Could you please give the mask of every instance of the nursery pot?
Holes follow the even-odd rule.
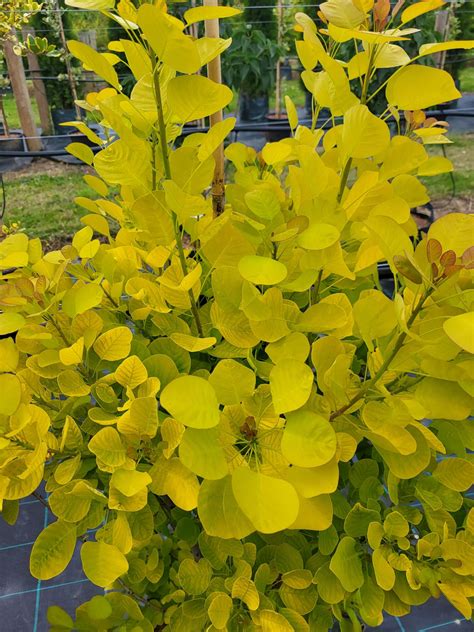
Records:
[[[71,128],[65,126],[61,126],[61,123],[67,123],[65,122],[75,121],[77,117],[76,112],[74,108],[70,108],[66,109],[53,109],[51,112],[51,116],[55,133],[59,135],[65,135],[71,133]]]
[[[265,133],[268,142],[275,142],[283,139],[288,137],[289,135],[288,118],[287,114],[282,112],[278,116],[275,112],[271,112],[265,116],[265,120],[274,125],[279,125],[277,126],[283,129],[272,129],[270,126]]]
[[[26,151],[26,149],[22,134],[18,132],[13,132],[8,136],[0,135],[0,158],[2,152],[9,152],[13,151],[18,152],[22,152]]]
[[[240,94],[240,117],[241,121],[250,122],[259,122],[264,121],[269,109],[269,99],[268,95],[259,96],[255,96],[243,93]]]

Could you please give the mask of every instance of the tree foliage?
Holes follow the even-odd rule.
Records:
[[[389,3],[330,0],[319,7],[326,27],[318,30],[309,15],[296,15],[304,82],[314,97],[313,126],[301,125],[291,100],[286,99],[292,137],[266,145],[260,153],[238,142],[225,150],[235,169],[223,214],[215,218],[208,190],[214,173],[214,151],[234,127],[233,118],[177,142],[184,123],[210,115],[230,103],[232,91],[196,72],[230,45],[229,40],[192,39],[161,2],[136,7],[124,0],[69,0],[70,5],[101,10],[129,29],[130,39],[111,42],[109,53],[99,53],[79,42],[69,42],[71,53],[110,85],[80,103],[107,131],[107,142],[76,121],[99,151],[74,142],[68,149],[98,173],[84,177],[95,195],[76,200],[87,212],[70,246],[45,254],[39,241],[18,232],[0,243],[0,335],[0,474],[2,516],[14,524],[19,503],[45,480],[49,507],[57,519],[40,534],[32,550],[31,573],[39,579],[51,579],[68,566],[78,538],[84,572],[93,583],[109,590],[78,607],[74,620],[58,607],[50,608],[49,619],[54,630],[328,630],[336,619],[344,631],[379,625],[386,614],[402,616],[415,606],[443,595],[467,618],[471,617],[474,510],[466,492],[473,482],[472,375],[472,217],[455,213],[439,219],[421,239],[409,211],[429,198],[420,178],[452,170],[449,160],[428,155],[424,144],[447,142],[445,126],[424,116],[423,109],[460,96],[447,72],[418,64],[419,58],[447,48],[469,48],[469,41],[422,46],[415,60],[409,60],[402,45],[411,34],[410,19],[440,3],[422,2],[391,10]],[[129,97],[122,93],[117,68],[118,52],[124,54],[137,82]],[[234,13],[230,9],[195,8],[184,14],[185,23]],[[387,261],[396,282],[393,296],[381,290],[376,264]],[[329,130],[316,128],[317,114],[323,106],[342,121]],[[340,42],[355,41],[354,57],[345,67],[336,60]],[[370,112],[376,90],[384,89],[388,107],[381,118]],[[378,68],[393,69],[383,88],[371,88]],[[391,135],[387,119],[394,119],[398,132]]]

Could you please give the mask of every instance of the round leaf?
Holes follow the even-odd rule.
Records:
[[[182,376],[172,381],[163,389],[160,400],[161,405],[178,421],[189,427],[201,429],[211,428],[219,424],[219,407],[215,391],[207,380],[194,376]]]
[[[93,583],[104,588],[111,585],[117,579],[128,571],[129,565],[126,558],[117,547],[101,541],[97,542],[85,542],[81,549],[81,558],[84,572],[89,580]]]
[[[257,531],[264,533],[274,533],[287,528],[294,522],[298,514],[299,504],[297,493],[288,482],[255,472],[246,467],[240,467],[233,472],[232,479],[232,488],[238,504],[244,513],[249,519]]]
[[[248,281],[257,285],[274,285],[283,281],[287,276],[287,270],[285,265],[278,261],[265,257],[254,255],[248,255],[239,260],[238,269],[242,277]]]
[[[304,467],[313,467],[326,464],[334,457],[337,447],[337,441],[336,434],[331,424],[321,416],[306,410],[300,410],[286,415],[287,419],[281,445],[282,453],[292,464]]]

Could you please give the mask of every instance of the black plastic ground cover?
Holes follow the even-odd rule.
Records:
[[[46,632],[49,628],[46,617],[48,607],[52,605],[60,605],[73,615],[76,607],[96,594],[101,594],[101,589],[89,583],[82,572],[79,554],[79,544],[69,566],[62,574],[52,580],[44,581],[35,580],[29,573],[29,559],[31,548],[36,537],[46,525],[54,519],[50,513],[37,499],[32,497],[22,500],[18,520],[14,526],[9,526],[0,518],[0,632]],[[445,601],[440,599],[431,601],[420,607],[414,608],[410,615],[403,618],[387,617],[382,626],[376,629],[382,632],[426,632],[430,631],[449,632],[473,632],[474,628],[473,623],[467,621]]]

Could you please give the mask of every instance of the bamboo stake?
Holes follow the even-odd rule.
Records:
[[[23,132],[27,138],[27,146],[30,151],[37,151],[41,150],[41,142],[37,137],[37,130],[33,114],[30,97],[28,90],[22,58],[15,54],[12,41],[8,40],[4,42],[4,52],[15,100],[15,102]]]
[[[215,152],[214,155],[216,163],[212,187],[212,192],[214,215],[218,216],[224,211],[225,203],[224,164],[224,147],[222,143]],[[222,83],[221,62],[219,56],[208,63],[208,77],[217,83]],[[219,19],[205,20],[205,31],[206,37],[210,37],[219,38]],[[219,111],[210,116],[210,126],[212,127],[223,120],[223,110]],[[203,0],[203,6],[218,7],[218,0]]]

